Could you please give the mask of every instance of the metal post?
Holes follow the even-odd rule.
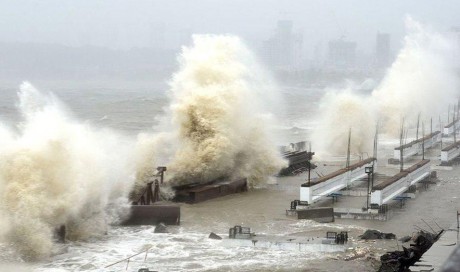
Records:
[[[422,136],[423,134],[422,139],[422,160],[424,160],[425,159],[424,154],[425,156],[425,141],[424,126],[424,122],[422,122]]]
[[[311,175],[311,161],[312,157],[311,148],[311,141],[309,144],[308,164],[308,187],[310,187]]]
[[[460,213],[458,210],[457,212],[457,229],[460,229],[460,223],[459,216],[460,218]]]
[[[369,209],[369,200],[371,188],[370,185],[371,187],[370,181],[370,177],[371,173],[373,176],[373,167],[365,167],[365,173],[369,174],[368,175],[368,179],[367,196],[367,203],[366,205],[368,211]]]
[[[374,168],[373,166],[372,171],[371,186],[370,192],[372,192],[372,190],[374,183]]]
[[[419,130],[420,117],[420,113],[419,112],[417,119],[417,123],[416,136],[416,140],[418,140]]]
[[[400,172],[404,171],[403,170],[403,149],[404,141],[403,143],[404,135],[404,118],[403,118],[401,126],[400,137]]]
[[[448,116],[447,123],[448,125],[450,121],[450,103],[448,106],[448,114],[447,118]]]
[[[164,173],[167,169],[167,167],[161,166],[159,167],[157,167],[158,175],[157,173],[157,177],[159,174],[160,178],[160,184],[163,184],[164,178]]]
[[[351,137],[351,127],[349,128],[348,143],[347,155],[346,168],[348,169],[350,165],[350,153]]]
[[[433,135],[432,136],[433,133],[433,119],[431,116],[430,123],[430,133],[432,137]]]
[[[369,194],[370,188],[369,190],[370,184],[370,173],[368,173],[368,184],[367,199],[367,204],[366,206],[368,211],[369,209],[369,198],[370,192]]]

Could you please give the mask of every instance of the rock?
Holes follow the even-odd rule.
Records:
[[[90,270],[97,268],[96,266],[90,263],[87,263],[87,264],[80,266],[79,270],[88,270],[92,269]]]
[[[384,239],[396,239],[396,238],[395,234],[391,233],[384,233],[377,230],[366,230],[366,232],[362,235],[358,237],[361,239],[367,240]]]
[[[409,236],[405,236],[403,237],[402,237],[399,239],[398,240],[404,243],[405,243],[411,240],[411,237]]]
[[[168,233],[168,231],[166,225],[163,223],[158,224],[155,228],[154,233]]]
[[[388,252],[381,256],[381,265],[378,271],[381,272],[406,271],[406,269],[418,262],[424,253],[431,247],[433,243],[437,241],[444,230],[441,230],[438,234],[420,231],[415,234],[413,239],[414,243],[410,244],[410,248],[402,247],[404,251],[396,251]]]
[[[221,240],[222,240],[222,237],[221,237],[213,232],[211,232],[208,238],[210,239]]]

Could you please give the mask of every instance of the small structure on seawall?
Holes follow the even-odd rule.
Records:
[[[192,204],[205,201],[211,199],[237,193],[246,192],[247,190],[247,178],[240,178],[238,179],[224,180],[218,181],[214,181],[209,183],[203,184],[196,183],[178,186],[173,187],[176,193],[176,194],[173,200],[177,202],[183,202],[187,203]]]
[[[311,146],[308,151],[306,148],[306,141],[296,143],[292,143],[289,145],[280,147],[281,154],[288,163],[287,167],[281,169],[278,174],[280,176],[288,176],[297,175],[303,172],[316,168],[316,165],[312,164],[311,161],[315,153],[311,151]]]
[[[160,178],[148,183],[140,195],[132,202],[130,216],[121,225],[156,225],[162,223],[169,225],[180,225],[180,206],[174,203],[160,201],[160,183],[163,183],[164,173],[167,168],[165,167],[157,167],[158,172],[156,176]]]

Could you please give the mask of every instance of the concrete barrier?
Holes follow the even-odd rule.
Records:
[[[170,203],[157,203],[150,205],[131,205],[131,211],[130,216],[121,225],[156,225],[162,223],[169,225],[180,225],[180,206],[176,204]]]
[[[317,208],[312,208],[301,210],[297,210],[297,213],[298,219],[307,219],[316,221],[321,223],[325,223],[334,222],[334,209],[331,207],[319,207]]]

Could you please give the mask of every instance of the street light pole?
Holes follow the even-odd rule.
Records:
[[[368,180],[367,197],[367,203],[366,207],[368,211],[369,209],[369,200],[371,188],[370,189],[371,185],[371,182],[370,184],[371,178],[370,180],[371,173],[373,176],[373,166],[369,166],[371,167],[365,167],[365,173],[368,174]]]

